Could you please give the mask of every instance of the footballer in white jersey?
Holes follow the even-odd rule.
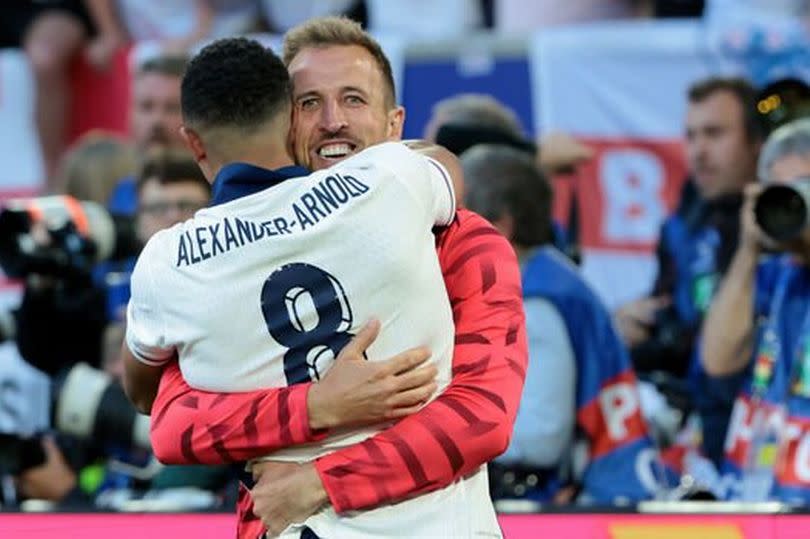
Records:
[[[128,308],[127,345],[144,364],[159,365],[177,355],[183,376],[192,387],[213,391],[238,392],[319,380],[351,336],[372,316],[381,319],[380,335],[368,351],[368,358],[387,358],[415,344],[429,347],[439,372],[436,381],[440,392],[450,381],[454,330],[452,314],[436,254],[432,227],[451,223],[455,213],[454,190],[444,166],[395,142],[374,146],[333,167],[304,177],[286,180],[262,191],[198,211],[194,218],[155,235],[144,248],[132,276],[132,295]],[[339,431],[320,444],[287,448],[272,455],[277,460],[310,460],[329,450],[361,441],[386,426]]]
[[[206,390],[232,392],[282,386],[319,379],[354,333],[370,316],[379,318],[382,331],[368,350],[368,359],[391,357],[415,343],[429,347],[437,367],[437,394],[450,383],[454,333],[451,309],[438,263],[432,227],[451,223],[455,213],[454,190],[446,170],[438,162],[412,151],[400,143],[384,143],[370,148],[333,167],[301,178],[288,179],[265,190],[199,211],[194,218],[154,235],[141,254],[132,277],[132,296],[128,307],[127,346],[139,361],[156,366],[178,356],[182,374],[190,385]],[[305,523],[321,537],[375,538],[400,529],[403,537],[444,537],[501,536],[489,494],[485,469],[441,489],[400,502],[350,514],[337,514],[330,506],[309,517]],[[389,426],[381,424],[333,430],[328,438],[317,443],[288,447],[266,457],[273,460],[307,462],[338,448],[360,442]],[[300,537],[300,525],[292,525],[281,537]],[[269,171],[243,164],[224,167],[251,167],[258,176]]]

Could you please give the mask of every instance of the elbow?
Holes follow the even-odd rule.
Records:
[[[737,365],[733,358],[734,354],[729,354],[725,353],[726,347],[714,342],[713,337],[704,338],[699,348],[700,361],[703,369],[709,377],[723,377],[736,374],[745,367],[745,363]],[[738,347],[737,354],[746,355],[744,347]]]
[[[137,398],[139,399],[133,399],[132,401],[137,411],[142,414],[147,416],[151,415],[151,411],[152,407],[151,405],[151,401],[147,399]]]
[[[153,456],[161,463],[165,465],[176,465],[189,464],[183,458],[178,436],[177,432],[166,428],[171,422],[170,418],[164,417],[161,423],[157,428],[152,421],[150,433],[150,440]]]
[[[171,448],[171,444],[166,444],[153,433],[151,439],[152,451],[155,458],[161,463],[165,465],[179,465],[184,464],[179,453],[175,451]]]
[[[486,449],[487,456],[486,461],[491,460],[503,454],[509,446],[512,435],[512,423],[505,418],[497,424],[499,425],[491,430],[487,438]]]
[[[124,392],[139,413],[150,416],[152,407],[153,400],[143,392],[136,389],[135,385],[131,382],[127,376],[124,376],[123,382]]]

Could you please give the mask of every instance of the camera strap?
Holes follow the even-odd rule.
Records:
[[[788,266],[778,277],[765,326],[757,347],[753,372],[751,392],[754,404],[759,405],[769,391],[774,378],[775,369],[783,354],[780,332],[783,312],[788,291],[792,280],[797,270],[796,266]],[[810,316],[806,316],[802,326],[802,331],[810,329]],[[782,394],[778,400],[782,404],[786,395]]]
[[[810,398],[810,302],[808,302],[808,307],[804,316],[799,335],[799,339],[796,348],[790,352],[793,354],[793,362],[788,383],[787,391],[789,395],[805,398]]]
[[[773,418],[782,416],[786,399],[786,395],[781,387],[772,387],[777,374],[784,377],[784,373],[775,371],[784,362],[782,341],[780,332],[783,312],[788,292],[795,273],[795,267],[787,267],[778,277],[765,326],[757,346],[751,384],[751,402],[750,435],[745,456],[744,471],[739,484],[741,496],[747,501],[761,501],[767,499],[772,488],[780,432],[774,426],[779,423]],[[772,393],[778,391],[778,396]]]

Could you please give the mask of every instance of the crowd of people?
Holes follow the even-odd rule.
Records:
[[[390,62],[376,40],[353,19],[323,15],[348,14],[372,26],[386,20],[377,2],[236,2],[163,2],[151,12],[143,2],[96,1],[33,8],[23,15],[33,29],[21,37],[38,77],[43,118],[64,118],[66,105],[43,94],[65,90],[66,62],[83,46],[101,68],[118,45],[130,38],[164,40],[162,52],[137,66],[131,80],[131,140],[91,132],[65,153],[63,124],[39,125],[50,192],[72,196],[30,203],[22,223],[0,214],[0,267],[26,284],[15,318],[17,347],[24,360],[52,378],[51,433],[28,440],[22,431],[1,434],[0,474],[14,479],[0,500],[3,507],[44,499],[57,506],[177,508],[238,509],[240,538],[269,532],[295,538],[373,533],[402,521],[425,534],[498,533],[491,499],[599,506],[694,497],[809,504],[810,374],[808,261],[810,257],[810,122],[799,105],[777,120],[762,111],[762,90],[741,77],[709,77],[689,86],[683,130],[688,173],[676,210],[663,222],[657,250],[658,273],[649,294],[611,312],[579,273],[576,236],[552,216],[555,177],[595,158],[595,150],[563,133],[529,140],[514,112],[488,95],[462,94],[436,103],[422,142],[401,142],[405,111],[397,102]],[[218,37],[269,28],[285,35],[279,57],[250,39]],[[101,243],[87,238],[101,206],[116,247],[100,260]],[[481,27],[509,2],[456,2],[480,7],[480,17],[459,22]],[[666,2],[611,2],[628,17],[659,8]],[[52,211],[70,215],[66,225],[51,230],[36,216]],[[143,9],[162,24],[182,13],[173,35],[138,14]],[[810,101],[810,91],[799,82],[789,99]],[[37,41],[38,26],[63,25]],[[214,40],[197,54],[188,54],[191,44]],[[263,6],[266,26],[256,26]]]

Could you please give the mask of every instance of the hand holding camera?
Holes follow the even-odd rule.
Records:
[[[797,237],[810,223],[810,178],[799,178],[789,183],[776,183],[760,188],[754,207],[754,212],[757,223],[765,233],[769,237],[780,242],[787,242]]]
[[[799,241],[806,229],[810,228],[810,178],[800,178],[788,183],[776,183],[767,185],[755,184],[749,185],[745,192],[746,198],[742,218],[742,244],[774,251],[803,251],[802,245]]]

